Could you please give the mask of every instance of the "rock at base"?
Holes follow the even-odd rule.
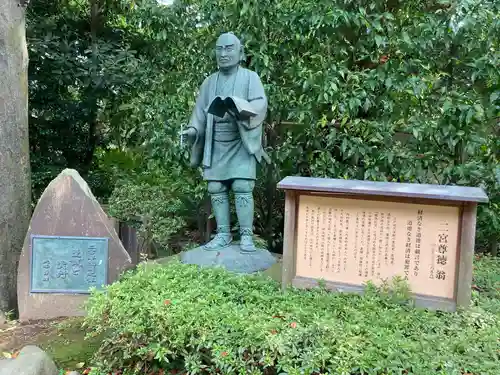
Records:
[[[181,253],[180,258],[182,263],[198,265],[204,267],[215,267],[220,266],[230,271],[238,273],[251,273],[264,271],[276,263],[276,259],[268,250],[258,249],[254,252],[250,253],[242,253],[238,244],[233,244],[218,251],[207,251],[200,247]]]
[[[52,359],[42,350],[36,346],[31,346],[31,345],[23,348],[15,359],[4,360],[0,365],[0,375],[58,375],[58,371]]]

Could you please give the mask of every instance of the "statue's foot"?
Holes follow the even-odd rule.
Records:
[[[255,252],[256,248],[254,244],[253,239],[251,235],[242,235],[240,241],[240,251],[244,253],[248,253]]]
[[[213,239],[203,246],[203,249],[209,251],[216,251],[227,247],[231,244],[232,240],[232,237],[230,233],[217,233]]]

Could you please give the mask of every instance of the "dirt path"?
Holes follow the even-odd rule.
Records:
[[[33,344],[37,344],[42,338],[52,334],[57,330],[57,324],[65,320],[61,318],[60,319],[32,321],[24,324],[17,322],[10,322],[0,327],[0,351],[5,352],[14,352],[26,345]]]

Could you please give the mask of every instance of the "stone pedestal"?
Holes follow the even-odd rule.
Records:
[[[264,249],[257,249],[257,251],[250,253],[241,253],[239,244],[233,244],[218,251],[207,251],[200,247],[181,253],[180,256],[182,263],[191,264],[195,264],[204,267],[214,267],[219,266],[223,267],[229,271],[240,273],[251,273],[264,271],[276,263],[276,258],[268,251]]]

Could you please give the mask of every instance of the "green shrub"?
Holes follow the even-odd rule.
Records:
[[[413,308],[405,296],[405,286],[398,286],[394,292],[369,286],[364,296],[328,292],[323,289],[281,291],[278,282],[257,275],[241,276],[218,269],[203,269],[175,262],[151,268],[141,267],[107,288],[107,292],[93,293],[89,301],[86,325],[96,334],[108,332],[108,336],[94,358],[99,371],[124,370],[125,374],[149,374],[160,369],[185,371],[191,374],[357,374],[496,374],[500,373],[499,349],[500,313],[485,310],[479,302],[469,312],[457,313],[431,312]]]
[[[115,217],[138,227],[140,234],[145,238],[150,238],[161,246],[167,249],[171,237],[179,233],[186,224],[184,218],[177,213],[182,207],[183,202],[179,197],[174,195],[169,185],[153,185],[145,183],[139,184],[131,182],[119,184],[114,190],[110,200],[110,213]],[[139,214],[141,214],[143,220],[132,221]]]
[[[474,272],[473,295],[479,305],[484,309],[494,312],[498,315],[500,315],[500,258],[496,257],[484,257],[478,254],[474,267]]]
[[[179,237],[184,235],[186,228],[193,227],[194,215],[200,211],[199,203],[205,192],[205,185],[199,184],[192,172],[172,167],[172,162],[167,165],[149,159],[137,151],[124,151],[114,150],[110,152],[101,152],[98,166],[112,178],[115,187],[108,201],[109,206],[108,211],[110,215],[131,226],[136,227],[141,238],[153,241],[156,249],[168,254],[175,251]]]

